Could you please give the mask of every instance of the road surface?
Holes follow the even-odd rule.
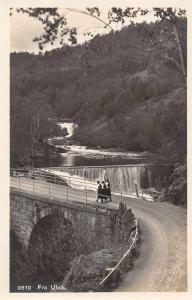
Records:
[[[120,292],[127,292],[131,291],[136,292],[163,291],[186,291],[187,287],[187,237],[187,214],[186,209],[164,202],[149,202],[145,200],[126,198],[124,199],[129,207],[133,209],[138,218],[141,234],[140,256],[135,262],[133,270],[125,275],[119,286],[115,291]],[[26,178],[12,177],[10,181],[12,187],[19,188],[32,193],[34,192],[43,196],[54,198],[61,200],[71,199],[75,201],[95,201],[95,192],[91,191],[81,191],[72,189],[68,189],[64,186],[60,186]],[[121,198],[117,196],[113,196],[113,201],[109,206],[117,207]]]
[[[124,276],[123,281],[116,291],[139,291],[137,292],[146,291],[160,291],[164,292],[169,291],[186,291],[187,287],[187,263],[186,259],[187,255],[187,232],[186,227],[187,217],[186,210],[168,203],[150,202],[142,200],[126,199],[128,206],[132,208],[137,215],[139,224],[141,231],[141,237],[140,256],[135,262],[133,270]]]

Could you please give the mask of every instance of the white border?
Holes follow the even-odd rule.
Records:
[[[43,298],[50,299],[57,299],[61,298],[70,299],[80,299],[82,296],[84,299],[109,297],[114,299],[118,298],[125,299],[169,299],[183,299],[192,299],[192,258],[190,254],[192,253],[191,240],[192,235],[190,214],[192,206],[190,196],[192,194],[191,181],[192,176],[191,171],[192,162],[191,151],[191,141],[190,134],[192,131],[192,123],[190,119],[192,104],[190,100],[192,80],[191,76],[191,61],[192,29],[192,4],[187,0],[179,1],[161,1],[152,1],[148,0],[144,1],[130,0],[131,1],[105,0],[57,0],[53,1],[49,0],[11,0],[1,0],[0,3],[0,75],[0,147],[1,150],[0,161],[1,178],[0,176],[0,199],[1,203],[0,210],[1,215],[0,228],[0,259],[0,295],[2,300],[17,298],[26,299],[27,296],[31,299]],[[75,7],[81,8],[89,6],[99,6],[104,3],[107,3],[109,7],[114,6],[130,6],[134,7],[141,6],[145,8],[165,6],[178,7],[186,8],[188,17],[188,255],[188,292],[149,292],[119,293],[115,292],[98,294],[97,293],[65,294],[60,293],[50,294],[10,294],[9,292],[9,235],[8,237],[9,229],[9,7]]]

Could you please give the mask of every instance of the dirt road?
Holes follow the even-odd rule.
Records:
[[[141,239],[140,256],[135,262],[133,270],[124,276],[123,280],[119,286],[115,291],[125,291],[126,292],[131,291],[135,292],[144,291],[186,291],[187,285],[187,265],[186,260],[187,236],[186,238],[187,230],[187,214],[185,209],[167,203],[149,202],[145,200],[134,199],[128,198],[124,198],[129,207],[133,209],[138,218],[139,224],[141,231]],[[36,181],[26,178],[11,178],[11,186],[26,191],[52,198],[53,197],[63,201],[68,197],[74,201],[78,200],[85,201],[85,191],[80,191],[72,189],[67,190],[65,186],[58,187],[58,185],[52,184],[48,184],[45,182]],[[96,200],[96,194],[92,191],[88,191],[86,198],[88,203]],[[115,196],[110,206],[118,207],[121,197]]]
[[[126,202],[135,212],[137,214],[141,231],[141,237],[142,241],[140,249],[140,256],[135,262],[132,272],[125,275],[122,282],[116,291],[131,291],[135,292],[144,291],[186,291],[187,287],[187,273],[186,252],[187,245],[186,236],[187,232],[186,228],[187,216],[186,210],[168,203],[147,202],[143,200],[127,199]]]

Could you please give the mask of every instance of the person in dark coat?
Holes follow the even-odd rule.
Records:
[[[107,187],[104,180],[103,182],[102,180],[102,190],[101,195],[102,193],[102,200],[107,201]]]
[[[107,177],[106,182],[106,188],[107,186],[106,192],[107,196],[109,199],[109,201],[112,201],[111,194],[111,188],[109,179]]]
[[[97,182],[98,186],[97,187],[97,201],[96,199],[97,203],[100,198],[102,202],[103,201],[102,198],[102,186],[100,182],[98,180]]]

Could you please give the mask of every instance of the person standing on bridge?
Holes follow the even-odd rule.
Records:
[[[106,194],[109,199],[109,201],[112,201],[111,194],[111,187],[109,179],[107,177],[106,182]]]
[[[104,199],[105,203],[107,200],[107,187],[105,181],[102,181],[102,186],[101,193],[102,199],[101,197],[102,201],[101,199],[102,203]]]
[[[97,189],[97,199],[96,201],[97,203],[100,198],[103,203],[103,201],[101,193],[102,195],[102,186],[100,182],[101,181],[97,181],[97,186],[98,184]]]

